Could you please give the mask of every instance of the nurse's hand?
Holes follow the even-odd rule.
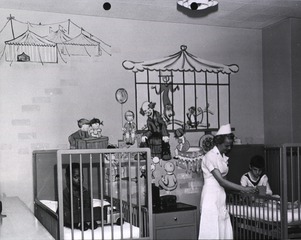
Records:
[[[259,190],[255,187],[243,187],[242,190],[242,192],[247,193],[255,193]]]
[[[169,142],[169,137],[167,136],[163,136],[162,139],[165,143]]]

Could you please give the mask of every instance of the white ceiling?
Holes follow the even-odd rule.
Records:
[[[282,20],[290,17],[297,18],[301,18],[301,0],[219,0],[217,7],[200,11],[195,11],[187,9],[177,5],[177,0],[41,0],[0,0],[0,8],[18,9],[61,13],[85,15],[126,19],[135,19],[149,21],[157,21],[215,26],[254,29],[261,29]],[[111,4],[111,10],[104,10],[103,6],[106,1]]]

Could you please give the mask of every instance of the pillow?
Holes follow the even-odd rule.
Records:
[[[102,206],[101,203],[102,201],[99,199],[93,199],[93,207],[101,207]],[[110,203],[108,201],[104,200],[103,201],[103,206],[110,205]]]
[[[41,203],[45,205],[49,208],[54,212],[56,212],[58,205],[57,201],[45,200],[40,200]]]
[[[40,200],[40,202],[49,208],[54,212],[56,212],[58,207],[58,203],[57,201],[47,200]],[[93,207],[101,207],[101,203],[102,201],[99,199],[93,199]],[[103,205],[103,206],[110,205],[110,203],[105,200],[103,200]]]

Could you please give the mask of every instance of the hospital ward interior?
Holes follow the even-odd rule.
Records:
[[[301,91],[301,0],[248,0],[92,0],[88,1],[68,0],[44,0],[42,5],[38,0],[0,0],[0,107],[2,136],[0,141],[0,240],[134,239],[157,240],[177,239],[181,240],[212,239],[253,239],[301,239],[301,102],[298,98]]]

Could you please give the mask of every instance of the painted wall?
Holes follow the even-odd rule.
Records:
[[[100,57],[81,57],[67,58],[67,64],[59,57],[58,64],[50,64],[6,62],[3,55],[0,61],[0,129],[2,134],[0,145],[0,195],[19,196],[31,209],[33,204],[32,181],[32,151],[36,149],[52,149],[69,147],[67,139],[70,134],[77,130],[77,119],[84,117],[89,119],[97,117],[104,121],[103,135],[108,136],[111,143],[116,144],[122,135],[121,129],[122,125],[121,106],[115,99],[115,91],[122,87],[128,90],[129,98],[122,108],[134,110],[134,83],[133,74],[122,67],[123,60],[143,61],[160,58],[177,52],[182,44],[187,45],[187,51],[201,58],[218,63],[229,64],[238,64],[240,68],[239,72],[231,77],[231,123],[235,130],[236,135],[245,143],[264,143],[263,114],[262,69],[262,41],[261,30],[234,29],[192,25],[102,18],[60,14],[0,9],[0,27],[4,26],[10,14],[23,23],[29,22],[40,23],[56,23],[70,19],[75,23],[112,46],[110,50],[111,56],[105,53]],[[7,26],[0,34],[1,50],[4,46],[4,41],[12,39],[11,29]],[[203,133],[190,133],[186,135],[192,146],[196,146]],[[13,26],[16,35],[23,33],[27,28],[26,24],[16,23]],[[175,147],[175,139],[171,138],[171,148]]]
[[[293,91],[292,92],[292,107],[293,123],[292,121],[293,127],[293,138],[294,142],[301,142],[301,111],[300,113],[301,105],[300,97],[301,87],[301,83],[300,81],[301,77],[301,73],[300,69],[301,61],[301,20],[299,19],[292,19],[292,52],[291,50],[292,56],[292,83],[293,81],[292,87]]]
[[[300,132],[301,128],[300,119],[301,121],[300,107],[301,107],[299,98],[301,89],[300,80],[301,74],[300,70],[301,58],[301,46],[300,42],[301,32],[301,21],[298,19],[288,19],[263,30],[263,62],[264,110],[264,123],[265,143],[272,144],[279,144],[287,142],[301,142],[301,136]]]
[[[285,20],[278,24],[272,26],[263,30],[263,67],[264,105],[265,126],[264,130],[266,143],[274,144],[292,141],[292,121],[291,123],[292,113],[291,105],[292,97],[291,74],[291,35],[290,20]]]

